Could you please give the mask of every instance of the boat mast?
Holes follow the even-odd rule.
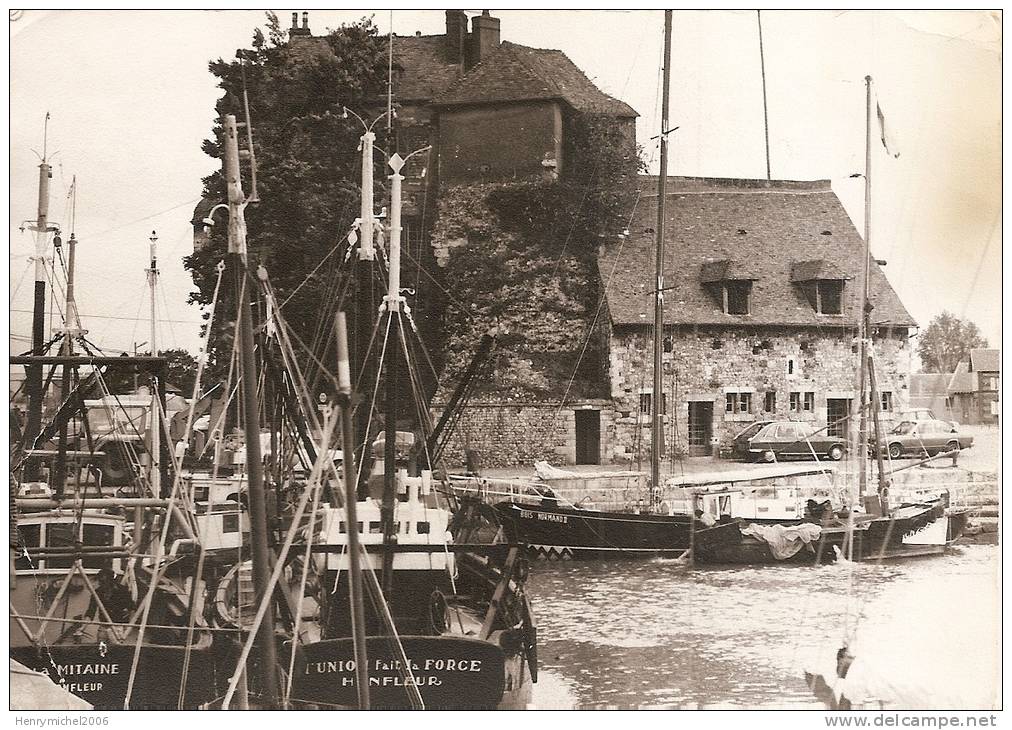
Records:
[[[65,319],[63,331],[62,355],[69,358],[74,355],[73,343],[75,338],[83,334],[76,305],[74,286],[77,241],[75,236],[76,204],[76,175],[72,179],[71,191],[72,199],[70,234],[68,245],[67,278],[65,310]],[[59,426],[58,453],[53,483],[56,499],[63,499],[66,483],[67,420],[65,418]],[[61,383],[61,404],[66,403],[70,395],[71,379],[77,369],[65,362]],[[59,239],[54,239],[54,247]]]
[[[384,451],[384,489],[381,510],[381,519],[386,549],[383,556],[383,590],[388,596],[392,588],[393,570],[393,556],[392,545],[396,540],[393,521],[396,496],[396,408],[398,396],[397,371],[400,329],[400,312],[404,299],[400,294],[401,184],[404,178],[400,173],[405,161],[395,152],[387,163],[394,173],[389,176],[391,183],[391,200],[389,230],[388,290],[383,302],[388,314],[387,330],[388,339],[385,369],[386,392]]]
[[[261,457],[257,379],[254,356],[254,341],[250,297],[252,292],[246,281],[247,253],[244,209],[246,202],[242,191],[239,158],[237,123],[234,115],[226,115],[224,119],[224,169],[228,195],[229,222],[228,231],[228,249],[235,274],[239,321],[241,384],[245,421],[245,445],[251,529],[251,541],[256,602],[262,604],[269,587],[271,572],[268,538],[267,513]],[[278,685],[273,602],[267,599],[267,609],[258,631],[264,699],[267,706],[277,706],[280,696]]]
[[[864,178],[865,182],[864,199],[865,210],[864,221],[864,257],[862,269],[862,285],[858,327],[859,335],[859,442],[858,446],[859,464],[859,501],[867,491],[867,460],[865,452],[868,443],[867,434],[867,405],[866,380],[868,351],[867,342],[868,335],[871,219],[871,186],[872,150],[871,146],[872,126],[872,79],[870,75],[865,77],[866,87],[866,141]]]
[[[655,306],[653,339],[654,349],[652,403],[650,508],[659,499],[660,479],[660,467],[663,450],[662,410],[664,406],[662,368],[664,313],[663,305],[664,273],[664,236],[666,183],[668,160],[668,129],[672,12],[666,9],[664,21],[664,46],[662,108],[660,138],[660,168],[658,182],[658,203],[655,252]]]
[[[149,479],[152,495],[156,497],[161,496],[160,464],[161,454],[160,435],[161,420],[159,394],[159,388],[152,387],[148,433],[149,439]],[[157,242],[158,238],[156,232],[152,231],[149,237],[149,266],[146,271],[150,294],[150,343],[151,351],[154,356],[158,355],[156,305],[157,280],[159,272],[157,266]]]
[[[48,233],[58,231],[58,226],[51,226],[48,221],[49,203],[49,182],[52,177],[51,167],[47,161],[47,139],[49,112],[45,116],[44,150],[39,168],[37,218],[26,227],[35,233],[33,322],[32,329],[32,355],[39,357],[44,356],[45,336],[46,264],[45,259]],[[30,451],[35,448],[35,442],[41,432],[43,397],[42,366],[34,364],[26,367],[28,402],[28,414],[25,431],[26,450]],[[26,461],[24,481],[38,481],[40,474],[40,465],[38,459],[28,457]]]

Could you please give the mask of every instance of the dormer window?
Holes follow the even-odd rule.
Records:
[[[752,285],[752,281],[725,281],[723,287],[723,311],[728,314],[737,315],[746,315],[750,314],[750,298]]]
[[[708,261],[702,265],[701,278],[704,287],[715,299],[725,314],[734,315],[751,315],[751,298],[753,278],[741,270],[741,265],[728,260]]]
[[[834,315],[842,314],[842,297],[844,281],[840,280],[821,280],[816,282],[816,310],[819,314]]]
[[[822,315],[843,315],[843,295],[845,283],[848,278],[839,268],[827,261],[820,259],[793,263],[791,270],[791,282],[800,288],[815,312]]]

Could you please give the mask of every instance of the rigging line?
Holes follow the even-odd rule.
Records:
[[[288,296],[280,305],[278,309],[283,309],[296,294],[311,278],[316,272],[334,253],[340,249],[345,239],[341,239],[338,243],[333,246],[330,250],[309,273],[305,276],[303,280]]]
[[[13,304],[17,296],[29,270],[34,267],[34,262],[29,261],[22,273],[9,299],[10,304]]]
[[[88,314],[81,318],[106,320],[127,321],[150,321],[149,317],[130,317],[92,314]],[[160,323],[174,323],[196,325],[201,325],[205,324],[205,320],[187,320],[163,318],[157,318],[156,321]],[[28,314],[34,313],[31,310],[16,308],[10,308],[9,312]],[[52,312],[45,313],[51,315]],[[141,304],[144,304],[143,299]]]
[[[446,295],[459,309],[461,313],[471,318],[472,322],[480,323],[479,318],[470,312],[470,308],[464,304],[461,300],[456,297],[437,280],[418,260],[413,257],[406,250],[402,250],[402,255],[417,264],[420,269],[440,291]]]
[[[375,407],[377,398],[379,391],[379,383],[389,337],[391,318],[386,316],[386,327],[381,352],[376,367],[376,378],[374,386],[372,390],[372,397],[366,422],[366,427],[364,432],[366,441],[363,445],[363,456],[369,443],[372,419],[375,412]],[[358,472],[356,476],[356,485],[361,483],[365,459],[360,457],[358,464]]]
[[[202,199],[198,197],[187,200],[163,210],[145,216],[110,228],[95,234],[91,234],[91,237],[96,239],[107,234],[118,231],[133,225],[170,212],[184,206],[198,202]]]
[[[256,614],[248,631],[248,635],[236,664],[235,670],[230,679],[228,690],[222,704],[222,709],[228,709],[237,687],[258,632],[267,610],[272,604],[279,579],[286,566],[286,559],[294,541],[295,536],[300,529],[301,521],[310,497],[317,489],[323,478],[322,474],[324,462],[328,460],[326,454],[320,453],[313,468],[307,486],[300,497],[299,501],[267,585],[264,589]],[[333,409],[327,415],[324,425],[324,435],[332,432],[334,426]],[[329,439],[329,435],[325,435],[324,439]]]
[[[599,298],[599,302],[591,325],[588,329],[587,335],[568,384],[553,420],[558,419],[564,407],[578,372],[580,364],[593,337],[601,312],[606,301],[611,282],[620,261],[625,243],[628,237],[624,236],[620,239],[619,248],[615,255],[611,271]],[[642,194],[642,189],[638,191],[628,219],[627,228],[631,227],[634,216]]]

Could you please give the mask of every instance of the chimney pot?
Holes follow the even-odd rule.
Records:
[[[293,11],[292,16],[292,28],[297,30],[298,26],[298,13]]]
[[[496,50],[500,45],[500,20],[490,15],[489,11],[483,11],[481,16],[472,17],[472,30],[468,45],[468,50],[465,67],[469,69],[481,62]]]
[[[467,47],[468,26],[466,13],[461,10],[445,10],[445,17],[446,25],[445,46],[448,63],[464,64]]]
[[[308,12],[304,11],[302,14],[302,28],[308,30]]]

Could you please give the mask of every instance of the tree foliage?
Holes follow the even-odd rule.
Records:
[[[940,315],[936,316],[920,336],[916,351],[920,358],[924,372],[933,373],[952,373],[960,362],[968,359],[971,349],[988,347],[988,342],[982,335],[976,324],[971,321],[960,318],[944,310]]]
[[[333,284],[344,254],[334,255],[310,276],[326,255],[341,242],[358,213],[360,157],[356,147],[363,128],[353,116],[343,116],[344,106],[363,115],[383,107],[387,68],[385,43],[369,18],[331,31],[325,35],[287,40],[274,14],[268,14],[267,33],[257,28],[250,49],[237,51],[237,60],[215,60],[208,65],[224,93],[215,108],[219,118],[202,149],[213,158],[222,159],[222,117],[233,113],[241,123],[245,119],[242,100],[245,80],[253,126],[260,201],[246,207],[250,266],[264,265],[281,302],[296,292],[283,311],[298,337],[309,346],[319,334],[321,303],[333,296]],[[226,222],[219,216],[207,245],[184,260],[197,288],[190,301],[209,305],[217,278],[216,266],[227,253]],[[234,326],[233,281],[225,280],[209,346],[210,365],[220,377],[229,362]],[[203,196],[209,205],[227,200],[220,169],[203,180]],[[249,167],[243,163],[243,188],[247,195],[252,191]],[[241,142],[244,147],[246,134],[240,129]]]

